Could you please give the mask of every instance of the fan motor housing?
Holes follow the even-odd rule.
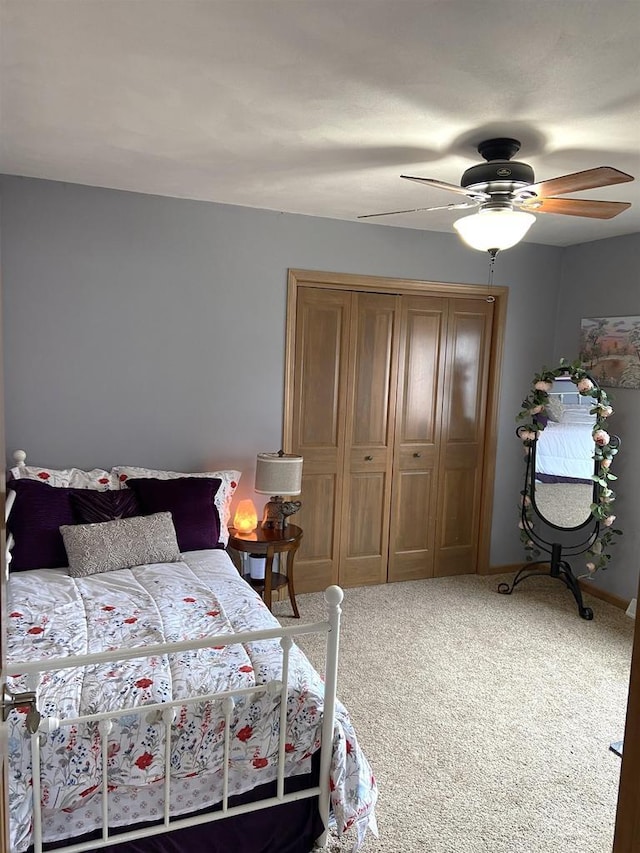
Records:
[[[533,169],[527,164],[518,161],[502,160],[493,160],[493,161],[476,165],[469,168],[462,175],[461,184],[462,188],[481,186],[500,182],[504,182],[523,186],[534,183],[535,178]]]

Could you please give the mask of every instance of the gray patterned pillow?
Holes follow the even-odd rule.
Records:
[[[564,406],[561,400],[557,397],[550,397],[545,405],[545,412],[550,420],[556,422],[561,422],[563,418]]]
[[[69,561],[70,576],[81,577],[143,564],[165,562],[174,562],[181,559],[171,513],[163,512],[147,516],[139,516],[100,523],[72,525],[62,525],[60,529]]]

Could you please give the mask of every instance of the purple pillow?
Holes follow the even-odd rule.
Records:
[[[220,533],[220,522],[218,512],[214,504],[214,498],[221,485],[221,480],[217,478],[184,477],[165,480],[154,478],[127,478],[127,487],[133,491],[144,514],[150,514],[167,511],[171,512],[179,546],[181,552],[204,549],[225,548],[219,541]]]
[[[61,525],[73,525],[75,520],[71,503],[71,493],[79,490],[63,487],[54,487],[36,480],[19,479],[8,481],[7,486],[17,494],[7,522],[7,530],[13,534],[15,540],[10,565],[12,571],[42,568],[68,567],[68,560],[62,536],[59,530]]]
[[[127,490],[101,491],[86,489],[82,490],[74,490],[70,497],[75,519],[77,523],[99,523],[137,516],[141,514],[137,498],[134,492]]]

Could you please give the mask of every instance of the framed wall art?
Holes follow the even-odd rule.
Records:
[[[627,317],[612,317],[586,318],[581,320],[580,351],[580,359],[583,366],[602,387],[640,389],[640,315]]]

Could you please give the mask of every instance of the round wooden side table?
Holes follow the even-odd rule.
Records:
[[[302,528],[289,524],[281,530],[258,528],[250,533],[240,533],[234,527],[229,528],[229,546],[239,552],[266,556],[265,573],[264,581],[253,579],[245,575],[245,580],[261,594],[266,605],[271,611],[272,603],[272,592],[286,585],[295,618],[300,618],[295,596],[293,571],[295,555],[299,547],[303,534]],[[272,571],[274,554],[287,553],[286,574]]]

